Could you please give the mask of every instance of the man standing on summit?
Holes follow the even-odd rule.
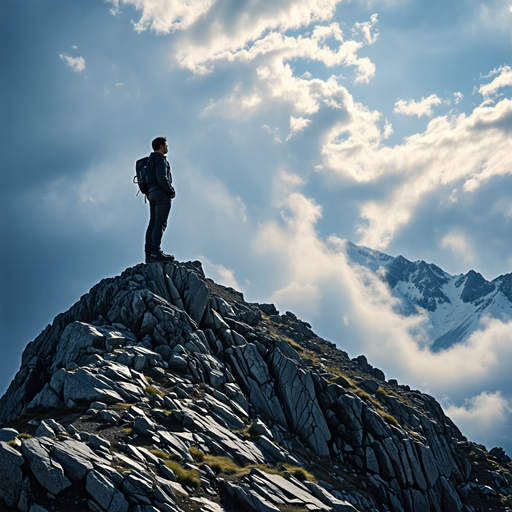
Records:
[[[175,192],[172,185],[171,166],[165,156],[168,152],[168,145],[165,137],[158,137],[152,141],[153,151],[149,157],[147,167],[151,182],[149,189],[148,196],[150,207],[150,219],[145,238],[145,259],[146,263],[153,262],[165,262],[174,260],[174,256],[165,254],[161,251],[161,242],[163,234],[166,228],[169,215],[171,208],[171,201],[175,196]]]

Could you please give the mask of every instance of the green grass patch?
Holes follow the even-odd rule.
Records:
[[[16,448],[18,446],[15,440],[9,440],[7,444],[12,447]]]
[[[399,424],[395,417],[386,412],[381,409],[377,409],[377,413],[386,421],[391,425],[395,426],[399,426]]]
[[[204,463],[208,465],[216,474],[233,475],[238,473],[244,469],[231,459],[227,456],[223,456],[205,455],[204,459]]]
[[[302,467],[292,465],[288,463],[284,463],[284,467],[299,481],[310,481],[316,483],[318,482],[317,478],[313,474]]]
[[[122,461],[115,461],[117,462],[112,461],[110,464],[110,466],[118,472],[121,473],[128,471],[131,469],[124,467],[124,462]]]
[[[399,394],[392,390],[388,390],[384,389],[380,386],[377,391],[378,394],[384,395],[391,396],[395,398],[406,405],[410,406],[411,407],[415,407],[408,400]]]
[[[200,486],[200,479],[199,474],[195,469],[187,470],[182,467],[178,462],[171,460],[165,460],[165,465],[175,473],[178,479],[182,484],[187,486],[196,488]]]
[[[386,411],[378,401],[366,392],[357,387],[352,387],[351,390],[353,393],[357,395],[364,400],[368,401],[375,407],[375,411],[386,421],[390,424],[395,426],[399,426],[398,421],[390,414]]]
[[[145,390],[148,395],[153,395],[160,394],[159,390],[157,390],[154,386],[150,385],[146,387]]]
[[[150,452],[154,455],[164,460],[168,459],[171,456],[161,450],[157,449],[149,449]]]
[[[145,380],[150,384],[153,384],[153,380],[152,377],[148,376],[144,376]]]
[[[124,428],[123,429],[123,433],[126,435],[132,435],[133,433],[133,427],[126,427]]]
[[[195,460],[199,462],[203,462],[205,458],[205,453],[196,447],[192,446],[190,447],[189,448],[189,452]]]
[[[286,340],[291,346],[293,348],[298,352],[303,352],[304,350],[304,348],[296,342],[293,340],[287,337],[284,337]]]
[[[26,439],[33,438],[34,436],[30,434],[26,433],[21,433],[16,437],[19,439]]]

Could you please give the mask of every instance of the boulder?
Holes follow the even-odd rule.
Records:
[[[89,471],[93,469],[93,464],[103,464],[104,460],[98,456],[84,443],[73,439],[68,439],[55,444],[51,452],[52,458],[56,460],[62,465],[65,474],[70,480],[75,481],[83,479]]]
[[[273,353],[271,359],[272,366],[271,371],[276,381],[278,394],[289,423],[290,429],[306,442],[308,446],[320,456],[329,456],[329,449],[326,442],[330,440],[331,435],[324,416],[317,400],[311,373],[305,371],[293,360],[286,358],[277,347]]]
[[[18,431],[12,428],[3,428],[1,429],[0,430],[0,441],[6,442],[10,441],[14,439],[19,435]]]
[[[76,321],[71,323],[65,328],[57,345],[56,353],[51,367],[52,372],[59,368],[64,367],[69,363],[78,361],[81,355],[85,353],[89,347],[99,348],[104,346],[105,336],[93,326],[82,322]]]
[[[104,510],[108,512],[126,512],[129,505],[121,492],[117,490],[113,482],[96,470],[92,470],[87,474],[86,485],[86,490],[100,506]]]
[[[46,441],[43,445],[43,441],[35,438],[23,439],[22,446],[22,453],[36,479],[45,488],[52,494],[57,495],[63,490],[72,484],[64,474],[62,466],[54,459],[50,455],[48,447],[53,447],[53,443]]]
[[[46,383],[42,390],[34,397],[27,407],[28,409],[40,406],[46,408],[62,406],[63,403],[57,394],[52,390],[50,383]]]
[[[8,507],[15,507],[19,499],[22,485],[23,475],[21,468],[24,462],[23,456],[16,450],[3,441],[0,441],[0,502],[2,498]]]
[[[84,400],[88,402],[99,401],[109,404],[119,403],[123,401],[122,397],[115,391],[96,376],[89,372],[84,368],[80,368],[74,373],[67,373],[63,387],[63,396],[65,404],[70,399],[74,401],[80,400]]]

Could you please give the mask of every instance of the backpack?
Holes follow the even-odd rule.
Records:
[[[138,160],[137,159],[135,169],[136,169],[136,173],[132,181],[139,186],[139,190],[136,195],[140,193],[147,195],[149,191],[149,187],[151,186],[152,182],[147,164],[149,160],[149,157],[145,157]]]

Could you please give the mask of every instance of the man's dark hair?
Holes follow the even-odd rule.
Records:
[[[157,151],[163,144],[164,146],[167,141],[166,137],[156,137],[152,142],[152,147],[154,151]]]

